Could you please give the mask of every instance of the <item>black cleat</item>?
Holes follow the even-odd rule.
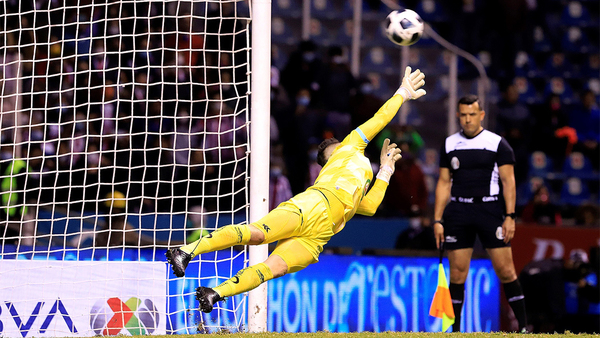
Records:
[[[183,277],[185,274],[185,270],[187,266],[192,258],[191,255],[177,248],[173,249],[167,250],[166,255],[168,263],[171,264],[171,267],[174,273],[177,277]]]
[[[206,313],[210,313],[213,309],[213,305],[219,301],[223,300],[216,291],[211,288],[203,287],[201,286],[196,289],[196,298],[199,302],[200,310]]]

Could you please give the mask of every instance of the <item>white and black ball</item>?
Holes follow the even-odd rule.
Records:
[[[422,36],[424,29],[424,22],[418,14],[412,10],[408,9],[393,10],[386,18],[386,36],[395,44],[403,46],[408,46],[417,42]]]

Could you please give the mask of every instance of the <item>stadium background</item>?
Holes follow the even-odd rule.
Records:
[[[485,65],[492,82],[487,119],[488,127],[506,137],[517,153],[517,166],[519,233],[523,233],[523,243],[514,251],[535,247],[530,259],[558,258],[583,260],[571,249],[583,249],[587,254],[587,261],[597,268],[597,253],[590,252],[590,246],[598,246],[599,224],[598,197],[598,147],[600,122],[597,104],[600,96],[598,41],[598,1],[445,1],[419,0],[398,3],[415,10],[443,37],[478,57]],[[302,5],[300,0],[273,0],[271,166],[272,206],[305,188],[316,175],[315,148],[323,137],[343,135],[370,116],[395,91],[400,79],[400,50],[384,37],[381,24],[390,9],[378,1],[364,1],[359,74],[353,74],[349,67],[352,9],[348,1],[312,1],[310,24],[310,41],[302,41]],[[394,123],[381,134],[402,145],[404,154],[376,220],[357,218],[330,243],[330,252],[399,255],[409,250],[432,249],[428,232],[436,178],[438,150],[446,134],[449,55],[428,37],[410,48],[409,64],[427,73],[427,98],[421,102],[411,102],[406,124]],[[154,188],[127,186],[129,203],[149,210],[176,211],[171,207],[185,204],[174,203],[189,187],[158,185]],[[139,94],[143,100],[181,96],[176,87],[153,88],[153,83],[163,76],[173,78],[182,74],[135,74],[136,87],[147,85],[147,89],[131,93],[130,112],[116,112],[135,115],[148,108],[132,97]],[[114,64],[162,63],[176,54],[139,54],[132,50],[152,50],[152,44],[162,42],[124,39],[130,45],[132,53],[109,54],[108,62]],[[176,115],[185,114],[186,108],[168,102],[150,115],[163,115],[162,124],[139,125],[134,117],[126,128],[135,132],[177,129]],[[41,183],[47,187],[39,200],[46,203],[61,203],[60,198],[84,192],[68,188],[75,176],[58,176]],[[77,92],[75,104],[92,115],[98,125],[102,103],[95,99],[103,96],[87,91]],[[476,72],[467,62],[459,61],[458,95],[475,92]],[[204,40],[198,35],[186,42],[194,46],[244,45],[246,40],[227,36]],[[61,107],[56,96],[42,96],[25,92],[24,108]],[[189,95],[221,96],[226,102],[228,94],[246,89],[231,87],[229,93],[210,90],[210,84],[220,82],[219,75],[208,72],[206,89],[189,91]],[[63,56],[94,49],[88,39],[64,45]],[[224,19],[210,28],[222,32],[236,32],[240,26],[233,20]],[[113,157],[122,169],[130,161],[129,155],[116,141]],[[96,78],[87,76],[72,77],[66,86],[91,81],[89,85],[98,88]],[[171,166],[155,176],[194,175]],[[141,191],[153,189],[159,191],[153,204],[147,204]],[[34,21],[44,18],[24,16],[20,24],[29,27],[43,24]],[[369,149],[372,162],[377,163],[379,138]],[[99,70],[105,65],[94,62],[76,71]],[[19,44],[26,45],[34,40],[33,35],[18,35]],[[203,160],[209,166],[212,158],[236,155],[208,153]],[[169,139],[150,138],[131,141],[159,144]],[[48,119],[58,121],[64,110],[49,111]],[[210,15],[227,17],[228,8],[224,7]],[[123,6],[122,18],[132,15],[133,7]],[[205,201],[204,207],[210,211],[219,201]],[[151,164],[161,160],[160,154],[144,159]],[[32,130],[32,137],[57,131]],[[39,63],[35,68],[43,76],[47,66]],[[3,145],[10,144],[11,134],[3,134]],[[52,171],[69,159],[59,157]],[[83,13],[68,12],[76,22]],[[121,29],[134,31],[126,19]],[[95,210],[96,206],[83,204],[77,208]],[[50,42],[61,36],[50,32]],[[201,62],[190,52],[191,62]],[[184,218],[174,217],[174,222],[184,223]],[[158,21],[152,28],[158,30],[163,23]],[[59,77],[50,77],[47,82],[60,81]],[[107,74],[117,82],[119,74]],[[38,83],[23,86],[36,89]],[[17,3],[9,0],[8,10]],[[90,33],[82,29],[80,38]],[[7,21],[7,27],[20,25]],[[113,182],[118,187],[128,182]],[[70,233],[67,225],[60,231]],[[190,81],[200,74],[191,73]],[[50,47],[47,54],[57,53]],[[171,111],[172,120],[164,114]],[[118,95],[108,90],[106,95]],[[49,160],[42,165],[54,165]],[[233,173],[237,168],[225,168]],[[203,112],[204,108],[189,109]]]

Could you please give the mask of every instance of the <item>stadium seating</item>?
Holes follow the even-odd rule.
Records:
[[[554,171],[553,162],[551,158],[547,156],[544,152],[540,151],[535,151],[530,155],[529,164],[528,177],[540,177],[545,178]]]
[[[535,61],[533,57],[524,51],[519,51],[515,58],[515,76],[527,77],[532,78],[539,76],[539,71]]]
[[[544,89],[544,98],[546,99],[552,95],[558,95],[564,104],[570,104],[574,103],[574,95],[573,91],[571,87],[563,78],[557,77],[552,77],[547,83]]]
[[[385,100],[389,99],[391,89],[385,77],[382,76],[381,73],[375,72],[370,72],[365,75],[369,80],[373,86],[373,94]]]
[[[450,16],[447,9],[442,1],[426,0],[420,0],[415,9],[416,12],[419,13],[423,20],[427,22],[447,22],[450,18]]]
[[[572,26],[587,27],[593,24],[590,14],[586,7],[582,5],[580,1],[570,1],[564,9],[561,15],[561,24],[568,26]]]
[[[544,178],[540,176],[532,176],[526,181],[520,184],[517,188],[517,198],[516,202],[517,206],[522,207],[526,205],[533,197],[535,193],[541,186],[546,185]]]
[[[353,21],[351,19],[347,19],[341,24],[337,30],[337,33],[335,37],[335,40],[338,45],[343,45],[347,46],[351,45],[352,41],[352,39]]]
[[[302,0],[272,0],[272,16],[291,17],[297,18],[301,17],[302,13]]]
[[[344,18],[343,11],[338,10],[332,0],[311,0],[311,16],[315,18],[326,19],[331,19],[340,18]]]
[[[593,51],[586,33],[576,26],[572,26],[567,29],[563,34],[561,41],[561,46],[564,51],[574,53],[587,53]]]
[[[318,45],[323,46],[331,46],[333,39],[327,28],[323,23],[323,22],[317,19],[313,18],[310,21],[310,39]]]
[[[559,203],[565,205],[574,207],[579,206],[585,203],[590,201],[591,195],[589,189],[585,183],[579,178],[575,177],[571,177],[564,181],[560,195]]]
[[[578,152],[573,152],[566,158],[562,168],[562,172],[568,177],[576,177],[585,180],[598,179],[598,175],[593,170],[590,160],[583,155],[582,153]]]
[[[534,52],[543,53],[550,52],[552,48],[552,44],[550,40],[547,35],[547,34],[541,26],[536,26],[533,30],[532,35],[533,33],[533,46],[532,48]]]
[[[366,72],[379,72],[383,74],[392,74],[397,73],[397,69],[398,61],[393,60],[399,58],[395,57],[391,57],[385,49],[381,47],[371,47],[368,51],[363,60],[361,67],[361,71]]]
[[[544,68],[544,77],[558,77],[569,78],[573,77],[574,73],[574,69],[572,64],[568,61],[564,53],[559,52],[555,52],[550,55],[546,61]]]
[[[536,91],[535,88],[529,81],[526,77],[517,77],[514,79],[514,83],[519,93],[519,102],[526,104],[536,104],[541,102],[541,98]]]
[[[297,36],[297,32],[300,32],[295,28],[290,27],[290,23],[295,22],[292,20],[286,19],[282,17],[275,17],[275,15],[272,19],[272,43],[278,43],[292,45],[296,45],[299,40],[299,36]]]

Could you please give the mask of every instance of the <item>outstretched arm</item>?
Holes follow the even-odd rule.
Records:
[[[390,144],[390,140],[385,138],[380,157],[381,164],[380,169],[377,175],[377,178],[372,188],[364,197],[358,207],[357,213],[362,215],[371,216],[375,214],[384,197],[391,176],[395,170],[395,162],[401,158],[400,150],[395,143]]]

